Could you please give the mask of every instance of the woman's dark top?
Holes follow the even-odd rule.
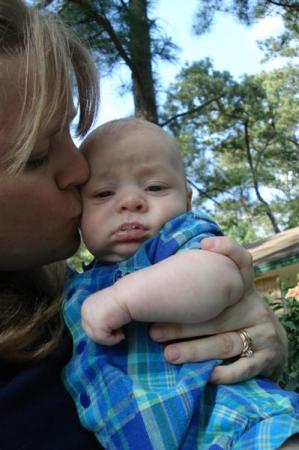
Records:
[[[93,435],[82,427],[79,421],[74,402],[65,389],[61,380],[61,370],[71,356],[72,343],[70,337],[66,336],[57,350],[37,365],[14,374],[8,370],[7,365],[0,363],[0,450],[98,450],[102,448]]]

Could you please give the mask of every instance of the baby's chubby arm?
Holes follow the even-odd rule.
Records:
[[[244,286],[242,278],[238,268],[230,259],[225,256],[202,250],[188,250],[174,255],[150,267],[132,273],[117,281],[114,285],[93,294],[86,299],[81,310],[83,327],[87,335],[93,340],[104,345],[115,345],[126,337],[120,328],[133,320],[144,322],[161,322],[194,323],[203,322],[216,316],[226,308],[239,300],[243,294]]]

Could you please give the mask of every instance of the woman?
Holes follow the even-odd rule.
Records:
[[[0,449],[56,449],[71,450],[100,448],[93,436],[81,427],[71,400],[61,384],[60,373],[70,356],[71,342],[64,329],[60,314],[63,278],[63,270],[58,263],[74,253],[79,243],[78,228],[81,208],[77,187],[88,179],[88,169],[70,136],[69,128],[74,115],[73,94],[78,93],[79,124],[76,130],[82,135],[89,129],[96,111],[98,94],[95,70],[85,50],[54,18],[42,16],[19,0],[0,0],[0,271],[0,406]],[[227,358],[240,355],[243,347],[239,332],[232,331],[245,327],[253,342],[254,358],[240,358],[233,364],[216,369],[213,382],[230,383],[259,374],[275,378],[285,361],[287,344],[284,331],[254,291],[251,275],[251,263],[247,253],[227,238],[205,241],[205,247],[227,255],[236,262],[246,282],[247,292],[241,302],[214,320],[197,326],[165,325],[153,326],[151,333],[154,338],[164,340],[194,338],[185,342],[166,346],[165,355],[171,362],[178,362],[216,358]],[[199,336],[209,334],[216,329],[219,335],[199,340]]]

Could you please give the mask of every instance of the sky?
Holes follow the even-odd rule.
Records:
[[[175,65],[167,63],[159,64],[159,80],[162,86],[162,93],[187,61],[188,63],[208,57],[213,60],[214,67],[219,70],[229,70],[236,79],[246,73],[251,74],[270,69],[282,63],[278,61],[262,64],[263,53],[259,49],[256,41],[270,36],[274,36],[280,33],[283,27],[280,18],[269,18],[258,23],[251,27],[245,27],[228,15],[218,14],[215,23],[210,32],[200,37],[194,35],[192,31],[192,21],[198,0],[188,0],[188,5],[186,9],[186,1],[178,0],[156,0],[152,13],[154,17],[159,17],[159,24],[181,49],[178,61]],[[129,79],[128,71],[124,67],[108,78],[103,78],[100,83],[101,93],[101,105],[97,124],[116,118],[127,116],[133,113],[133,102],[130,94],[120,96],[120,83]]]

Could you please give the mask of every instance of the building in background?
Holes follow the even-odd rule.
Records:
[[[296,286],[299,275],[299,226],[279,233],[259,241],[253,243],[246,246],[252,255],[255,274],[255,282],[258,289],[264,296],[270,296],[273,298],[281,298],[281,292],[280,288],[281,284],[288,287]]]

